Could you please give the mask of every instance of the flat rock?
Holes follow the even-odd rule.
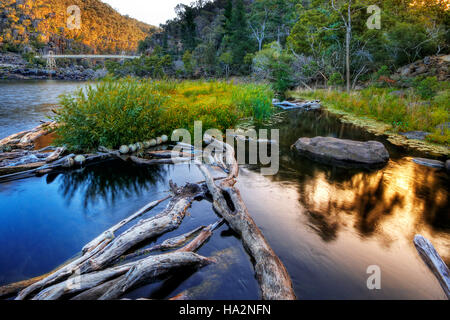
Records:
[[[362,142],[356,141],[339,139],[331,137],[317,137],[313,138],[300,138],[294,146],[296,150],[312,159],[322,161],[320,162],[333,163],[345,167],[376,167],[384,165],[388,162],[390,157],[388,151],[382,143],[375,141]]]
[[[441,169],[445,168],[445,163],[441,161],[429,159],[421,158],[414,158],[413,161],[414,162],[420,165],[421,165],[434,168]]]

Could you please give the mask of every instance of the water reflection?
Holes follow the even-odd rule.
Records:
[[[101,201],[113,206],[117,198],[123,199],[133,196],[141,196],[150,190],[156,183],[165,181],[168,173],[166,167],[162,166],[140,167],[128,164],[118,161],[110,161],[102,165],[94,166],[90,166],[76,171],[72,171],[61,175],[49,175],[46,177],[48,185],[52,183],[58,178],[58,187],[60,192],[66,200],[69,206],[77,193],[82,200],[84,209],[87,209]]]

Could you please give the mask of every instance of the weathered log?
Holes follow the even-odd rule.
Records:
[[[80,268],[82,273],[86,273],[102,269],[114,261],[134,246],[148,239],[154,238],[177,228],[181,224],[187,210],[191,205],[195,197],[204,192],[196,185],[189,184],[178,190],[164,211],[157,216],[142,220],[113,240],[101,253],[85,262]]]
[[[116,283],[117,283],[117,279],[113,279],[108,281],[97,286],[82,292],[74,297],[71,298],[71,300],[97,300],[105,293]]]
[[[151,157],[151,158],[160,159],[183,158],[192,158],[192,154],[184,152],[168,151],[164,150],[162,151],[147,151],[145,154]]]
[[[442,259],[432,244],[429,240],[420,235],[416,235],[414,239],[414,244],[420,255],[423,260],[437,278],[446,295],[449,300],[450,298],[450,272],[448,267]]]
[[[46,164],[44,163],[46,162],[36,162],[32,163],[15,166],[0,167],[0,176],[5,176],[14,174],[21,173],[39,168]]]
[[[120,260],[126,260],[149,254],[156,251],[165,251],[178,248],[186,243],[193,235],[197,233],[206,227],[201,226],[193,230],[180,236],[172,238],[166,240],[160,244],[151,247],[151,248],[140,250],[134,253],[129,254],[121,257]]]
[[[320,101],[311,101],[295,103],[284,101],[282,102],[277,102],[273,103],[274,105],[279,107],[285,110],[298,109],[305,109],[309,110],[313,109],[319,109],[321,106]]]
[[[153,209],[161,203],[171,198],[171,195],[164,198],[150,203],[145,206],[130,216],[123,220],[118,223],[103,233],[83,247],[82,252],[83,255],[97,247],[103,242],[107,239],[113,239],[115,232],[130,222],[134,220]]]
[[[19,143],[17,144],[20,146],[25,146],[33,144],[36,140],[43,136],[47,134],[53,129],[56,127],[56,122],[51,122],[49,123],[44,123],[27,133],[21,138]]]
[[[5,298],[16,295],[18,292],[31,285],[45,278],[49,274],[45,275],[13,283],[0,287],[0,299]]]
[[[16,144],[19,143],[21,138],[25,135],[31,132],[31,130],[27,130],[17,133],[16,133],[0,140],[0,147],[12,144]]]
[[[151,256],[136,263],[126,275],[120,277],[118,281],[104,294],[100,298],[99,300],[110,300],[119,298],[128,291],[138,286],[143,283],[149,283],[156,280],[174,270],[183,267],[201,267],[214,262],[214,260],[200,256],[192,252],[175,252],[156,256]]]
[[[45,277],[41,280],[32,284],[21,291],[16,298],[16,300],[23,300],[35,292],[42,289],[57,283],[61,281],[66,279],[80,270],[80,265],[102,251],[109,242],[105,241],[100,245],[96,248],[87,254],[77,258],[65,265],[61,268],[52,273]]]
[[[212,235],[213,231],[220,225],[222,224],[224,220],[221,220],[205,228],[201,231],[197,237],[184,247],[176,251],[181,252],[194,252],[198,250]]]
[[[32,300],[56,300],[66,295],[73,294],[95,287],[113,278],[115,278],[127,272],[132,268],[134,264],[128,264],[88,274],[75,275],[74,277],[47,288],[38,293]]]
[[[55,161],[59,159],[63,153],[67,150],[66,147],[59,147],[51,154],[46,158],[46,163],[54,162]]]
[[[232,229],[240,235],[243,244],[246,249],[253,259],[256,276],[262,292],[262,298],[266,300],[292,300],[296,299],[289,274],[281,261],[276,255],[251,217],[243,201],[238,189],[234,187],[239,171],[232,147],[210,137],[208,137],[205,142],[210,142],[216,144],[217,148],[224,144],[223,149],[227,150],[225,155],[226,159],[226,163],[229,169],[229,177],[221,182],[219,187],[216,185],[208,169],[205,165],[199,164],[198,166],[205,178],[207,186],[213,198],[213,206],[217,213],[221,215],[229,224]]]
[[[193,252],[197,250],[208,240],[212,233],[223,221],[222,220],[206,228],[202,227],[196,228],[196,229],[181,236],[169,239],[165,241],[160,245],[153,247],[156,250],[167,250],[171,249],[176,248],[184,244],[190,237],[201,229],[205,229],[194,239],[189,244],[174,252]],[[75,300],[92,300],[100,298],[104,294],[114,285],[120,280],[118,279],[114,279],[107,282],[92,288],[73,298]],[[136,257],[145,254],[150,253],[151,250],[143,250],[147,251],[139,255],[140,251],[136,254],[129,255],[121,258],[124,260]]]
[[[158,159],[154,159],[150,160],[139,158],[134,156],[130,156],[129,159],[130,160],[134,163],[138,165],[153,165],[170,164],[174,164],[187,163],[192,161],[191,157],[187,158],[179,157],[178,158]]]

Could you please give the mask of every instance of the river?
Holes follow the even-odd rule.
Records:
[[[418,165],[412,161],[412,155],[351,125],[342,123],[333,115],[320,111],[292,111],[281,114],[281,122],[271,126],[280,129],[281,165],[278,175],[266,177],[261,175],[257,166],[242,167],[238,184],[249,211],[292,277],[295,291],[299,299],[445,299],[445,295],[435,277],[419,257],[413,244],[414,235],[421,234],[430,239],[446,262],[450,264],[450,221],[448,195],[449,179],[445,172]],[[46,273],[77,254],[83,245],[108,228],[149,202],[166,196],[170,179],[179,184],[203,179],[196,166],[183,165],[142,168],[114,162],[107,166],[90,167],[63,174],[55,174],[0,184],[0,285]],[[199,251],[201,255],[218,257],[218,263],[194,272],[180,272],[167,280],[146,286],[128,294],[130,298],[168,298],[188,289],[193,299],[259,299],[259,291],[252,265],[237,236],[227,225],[222,225]],[[316,163],[299,156],[289,148],[299,137],[320,135],[359,140],[377,139],[385,144],[392,156],[386,168],[375,171],[343,169]],[[47,82],[0,83],[0,137],[34,126],[48,114],[60,93],[73,90],[81,83]],[[191,230],[200,225],[212,224],[218,218],[207,201],[195,202],[180,228],[159,238],[158,242]],[[374,265],[379,266],[382,274],[381,290],[369,290],[367,286],[367,268]],[[151,216],[163,208],[163,204],[145,216]]]

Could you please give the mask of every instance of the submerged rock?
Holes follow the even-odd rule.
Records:
[[[445,168],[445,163],[441,161],[429,159],[421,158],[414,158],[413,161],[418,164],[421,165],[434,168],[441,169]]]
[[[345,167],[376,167],[384,165],[388,162],[390,157],[388,152],[382,143],[375,141],[362,142],[356,141],[339,139],[330,137],[317,137],[313,138],[300,138],[294,146],[297,151],[306,156],[315,160],[328,163],[333,163]]]

